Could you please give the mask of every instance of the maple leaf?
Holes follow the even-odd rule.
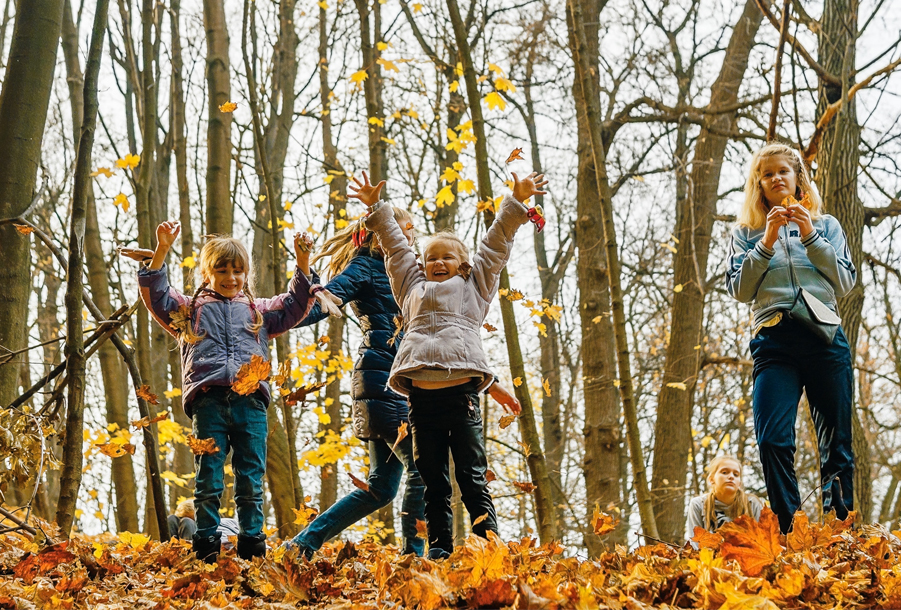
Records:
[[[395,451],[402,440],[408,436],[408,422],[402,422],[397,430],[397,437],[392,447],[392,451]]]
[[[18,233],[23,235],[27,235],[31,233],[35,230],[32,226],[18,224],[12,223]]]
[[[487,106],[489,110],[498,109],[502,111],[506,109],[506,101],[495,91],[494,91],[487,94],[483,99]]]
[[[359,86],[361,86],[363,82],[368,78],[368,73],[364,70],[359,70],[351,75],[350,78],[351,81]]]
[[[368,483],[358,478],[352,473],[347,473],[351,479],[354,486],[368,493],[370,490]]]
[[[220,451],[213,438],[199,439],[189,434],[186,439],[188,446],[194,455],[210,455]]]
[[[499,91],[503,91],[511,93],[515,93],[517,89],[515,85],[510,81],[506,78],[502,77],[498,77],[494,82],[495,89]]]
[[[516,417],[515,415],[503,415],[499,421],[499,425],[501,429],[505,429],[511,425],[515,421]]]
[[[127,453],[133,455],[136,449],[134,445],[129,443],[105,443],[94,445],[102,454],[112,458],[122,457]]]
[[[513,379],[513,384],[515,387],[519,387],[522,385],[523,381],[521,377],[517,377]]]
[[[58,544],[46,547],[36,554],[26,554],[13,569],[14,576],[23,580],[30,584],[36,576],[47,574],[61,565],[71,564],[77,557],[67,549],[68,542],[63,542]],[[18,607],[14,603],[12,607]]]
[[[492,470],[488,469],[490,470],[486,470],[486,481],[489,483],[493,481],[497,480],[497,478],[495,474]]]
[[[92,177],[97,177],[101,175],[106,176],[104,177],[111,178],[115,173],[109,169],[111,168],[104,167],[100,167],[89,175]]]
[[[452,191],[451,185],[447,185],[441,189],[436,196],[436,204],[439,208],[449,204],[453,203],[455,197]]]
[[[318,383],[307,384],[290,392],[290,393],[285,396],[285,402],[286,406],[291,407],[299,403],[304,403],[308,395],[317,392],[328,384],[325,382],[316,382]]]
[[[619,521],[607,513],[600,511],[599,506],[595,505],[591,523],[595,534],[600,537],[604,536],[614,531]]]
[[[170,400],[174,398],[182,395],[182,390],[176,387],[171,389],[164,392],[165,397]]]
[[[420,3],[415,3],[412,5],[413,11],[414,13],[418,13],[422,11],[423,7],[424,6]]]
[[[182,305],[177,310],[170,312],[170,320],[169,325],[174,331],[178,333],[181,339],[189,343],[195,343],[199,341],[201,337],[191,337],[189,332],[191,329],[191,311],[188,305]]]
[[[488,323],[483,323],[483,328],[489,332],[494,332],[498,330],[498,328]]]
[[[519,160],[524,160],[523,155],[522,157],[523,152],[523,148],[515,148],[510,154],[506,160],[504,164],[508,164],[514,161]]]
[[[153,405],[159,405],[158,396],[151,393],[149,385],[145,384],[136,389],[136,393],[137,397],[142,399]]]
[[[427,525],[426,521],[417,518],[416,523],[416,537],[428,540],[428,534]]]
[[[399,72],[399,70],[395,64],[391,61],[383,58],[379,58],[376,62],[377,64],[382,66],[388,71],[392,71]]]
[[[293,523],[301,527],[305,527],[310,522],[318,516],[318,510],[305,504],[312,499],[308,496],[307,496],[299,509],[292,508],[296,518]]]
[[[761,512],[759,523],[747,515],[742,515],[734,521],[724,524],[719,531],[724,540],[721,550],[723,558],[737,560],[744,573],[749,576],[759,576],[767,566],[772,565],[784,549],[780,543],[779,538],[780,534],[778,521],[772,510],[765,506]]]
[[[522,491],[526,493],[532,493],[536,489],[536,485],[530,482],[526,482],[512,481],[511,484]]]
[[[163,410],[153,417],[148,416],[131,422],[132,426],[138,429],[142,429],[152,424],[168,419],[169,414],[168,410]],[[149,386],[141,386],[145,388]],[[153,404],[159,404],[158,403],[151,403]]]
[[[259,387],[261,382],[267,380],[271,373],[271,366],[269,361],[265,360],[260,355],[253,354],[250,362],[244,363],[239,369],[231,386],[232,390],[241,395],[249,395],[256,391]]]
[[[229,101],[219,106],[220,112],[225,113],[232,113],[237,109],[237,104],[233,102]]]
[[[694,529],[692,540],[698,544],[699,548],[706,548],[718,550],[723,541],[723,537],[717,533],[712,533],[697,525]]]
[[[127,198],[125,194],[120,192],[113,200],[114,205],[121,206],[124,212],[128,212],[130,207],[130,203]]]
[[[116,160],[116,166],[121,169],[135,169],[140,161],[140,156],[133,154],[128,154],[123,158]]]

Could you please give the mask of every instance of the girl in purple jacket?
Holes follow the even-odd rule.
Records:
[[[246,559],[264,555],[266,550],[262,504],[268,430],[267,415],[271,387],[263,380],[256,391],[248,395],[238,394],[231,387],[240,368],[255,355],[269,361],[269,340],[292,328],[306,316],[313,301],[309,280],[299,269],[295,270],[287,292],[270,299],[255,299],[252,294],[253,270],[247,250],[238,240],[230,237],[213,237],[201,249],[199,264],[200,286],[191,298],[170,287],[164,260],[180,229],[179,222],[169,221],[159,225],[156,231],[157,245],[149,262],[138,274],[141,297],[151,314],[167,331],[178,339],[182,363],[184,409],[192,419],[193,435],[200,439],[214,438],[218,450],[211,454],[196,456],[195,505],[197,531],[193,537],[193,548],[199,559],[214,563],[220,550],[220,538],[218,534],[220,501],[224,488],[224,463],[229,450],[233,450],[232,463],[235,479],[235,499],[240,530],[237,545],[238,556]],[[296,257],[303,267],[308,267],[310,238],[296,234],[294,244]]]

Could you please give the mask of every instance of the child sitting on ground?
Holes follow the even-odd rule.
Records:
[[[690,502],[688,512],[688,539],[693,538],[695,527],[700,527],[710,532],[714,532],[724,524],[746,514],[759,521],[763,504],[756,496],[745,493],[742,482],[742,466],[736,458],[724,455],[714,459],[707,468],[707,482],[710,488],[709,493],[695,497]]]

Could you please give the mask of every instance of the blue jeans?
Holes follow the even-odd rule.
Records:
[[[219,451],[209,455],[195,456],[195,517],[197,528],[194,539],[203,539],[216,535],[220,520],[219,508],[224,486],[224,465],[228,451],[233,450],[232,464],[235,480],[235,500],[241,536],[259,536],[264,523],[263,506],[263,478],[265,471],[268,432],[267,405],[259,392],[246,396],[239,395],[226,386],[217,386],[199,394],[192,402],[193,435],[200,439],[213,438]]]
[[[793,515],[801,503],[794,466],[796,416],[802,390],[806,390],[819,445],[823,508],[827,512],[834,509],[838,518],[845,519],[853,506],[853,484],[854,464],[851,440],[851,420],[853,401],[853,377],[849,345],[842,330],[838,331],[832,345],[826,345],[795,321],[786,316],[777,326],[762,329],[750,343],[754,366],[753,410],[756,434],[770,503],[779,520],[783,534],[790,530]]]
[[[328,540],[336,536],[348,527],[391,502],[397,494],[403,472],[407,471],[406,487],[403,501],[402,518],[403,552],[423,556],[425,541],[417,537],[416,520],[424,520],[424,497],[425,487],[413,461],[412,437],[408,436],[401,441],[393,452],[389,444],[382,440],[369,440],[370,470],[368,480],[369,492],[357,489],[337,502],[311,522],[305,530],[296,536],[291,542],[301,547],[310,555],[319,549]]]

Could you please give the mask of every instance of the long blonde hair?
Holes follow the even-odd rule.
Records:
[[[245,246],[238,240],[232,237],[216,235],[209,238],[200,251],[198,264],[195,271],[198,287],[193,296],[190,305],[190,311],[193,317],[194,306],[198,297],[203,289],[209,286],[210,280],[216,268],[231,264],[235,267],[243,269],[245,273],[245,281],[242,291],[249,300],[253,321],[247,329],[256,334],[263,325],[263,317],[256,308],[252,292],[255,276],[251,258]],[[204,336],[193,333],[193,324],[189,323],[183,334],[183,339],[192,343],[199,341]]]
[[[779,156],[785,156],[797,176],[797,189],[794,197],[801,202],[803,195],[807,195],[805,206],[810,210],[812,218],[816,219],[822,215],[823,203],[818,192],[811,179],[809,171],[797,152],[792,148],[780,143],[770,143],[755,152],[751,158],[749,175],[744,189],[745,198],[737,220],[737,225],[753,229],[759,229],[765,225],[768,209],[760,185],[760,166],[763,159]]]
[[[314,255],[310,262],[311,266],[323,258],[330,257],[328,265],[329,278],[333,278],[341,273],[347,266],[359,248],[366,247],[372,252],[378,251],[380,247],[377,235],[371,232],[366,232],[362,245],[357,246],[354,242],[354,235],[365,229],[365,218],[354,222],[327,240],[318,253]],[[393,207],[394,217],[401,227],[412,227],[413,219],[411,214],[407,211],[397,207]]]
[[[711,489],[704,503],[703,522],[706,529],[711,532],[717,530],[717,522],[715,510],[716,497],[714,487],[714,476],[719,468],[724,462],[729,461],[737,463],[741,472],[742,465],[736,457],[729,455],[721,455],[712,460],[706,469],[707,475],[706,480]],[[733,520],[741,515],[752,515],[750,504],[750,497],[744,490],[743,478],[742,482],[733,501],[728,510],[728,516]]]

